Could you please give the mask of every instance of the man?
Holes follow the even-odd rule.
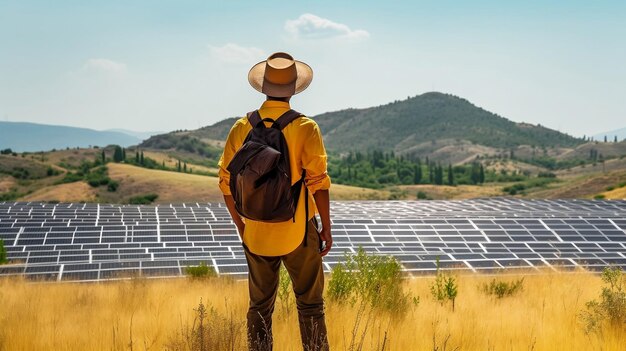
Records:
[[[300,331],[303,348],[307,350],[329,350],[324,314],[323,297],[324,278],[321,258],[328,253],[332,245],[329,203],[330,178],[327,173],[327,157],[318,125],[311,119],[300,115],[282,129],[287,146],[292,185],[297,185],[304,173],[304,180],[301,187],[308,191],[300,191],[293,219],[279,222],[257,221],[242,217],[237,210],[230,186],[231,175],[227,167],[252,129],[249,116],[239,119],[231,129],[219,165],[219,184],[229,211],[241,237],[248,265],[249,274],[248,278],[250,303],[247,315],[248,341],[250,350],[272,350],[272,316],[279,280],[279,269],[282,262],[290,275],[296,297]],[[292,96],[306,89],[312,80],[313,70],[304,63],[293,59],[289,54],[279,52],[271,55],[268,59],[253,66],[248,75],[248,79],[253,88],[266,95],[266,100],[257,112],[267,128],[274,126],[272,122],[291,109],[289,102]],[[315,212],[319,213],[323,226],[318,234]]]

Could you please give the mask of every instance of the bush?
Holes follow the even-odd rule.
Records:
[[[64,178],[56,182],[56,184],[70,183],[79,181],[83,180],[84,176],[81,174],[77,173],[67,172],[64,177]]]
[[[129,198],[129,204],[150,204],[159,197],[157,196],[159,195],[153,193],[142,195],[141,195]]]
[[[111,180],[110,179],[108,183],[107,190],[110,192],[115,192],[119,186],[119,182]]]
[[[201,279],[212,278],[218,276],[215,270],[212,266],[208,266],[205,262],[201,262],[199,266],[187,266],[185,269],[185,273],[190,277],[194,279]]]
[[[514,281],[508,282],[504,281],[500,281],[494,278],[489,284],[483,284],[482,288],[483,292],[490,296],[494,296],[499,299],[504,298],[502,297],[512,296],[519,292],[523,290],[523,284],[524,278]]]
[[[46,171],[46,175],[49,176],[55,176],[61,173],[56,169],[53,168],[49,166]]]
[[[452,305],[452,312],[455,308],[455,301],[458,294],[458,286],[456,278],[441,271],[439,265],[439,260],[437,257],[436,267],[437,265],[436,275],[435,280],[431,286],[431,293],[435,299],[443,305],[447,300],[451,301]]]
[[[428,198],[427,194],[423,191],[418,191],[417,194],[417,199],[423,200],[428,199]]]
[[[606,325],[616,328],[624,328],[626,331],[626,276],[622,270],[618,267],[612,268],[608,267],[603,270],[601,277],[606,286],[601,289],[600,301],[593,300],[586,303],[586,310],[581,312],[580,316],[584,323],[586,332],[601,332],[603,326]]]
[[[8,262],[6,248],[5,248],[3,239],[0,239],[0,264],[3,264]]]
[[[599,200],[605,199],[605,195],[603,194],[598,194],[594,196],[594,199]]]
[[[410,301],[409,295],[404,292],[402,277],[401,265],[394,257],[386,256],[369,255],[360,247],[355,255],[345,255],[345,263],[339,263],[333,268],[328,286],[327,294],[332,301],[341,302],[348,301],[352,303],[359,301],[368,304],[373,308],[395,313],[405,313]],[[417,303],[417,299],[412,300]]]

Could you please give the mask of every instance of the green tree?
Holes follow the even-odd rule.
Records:
[[[184,162],[183,171],[185,173],[187,173],[187,164],[188,163]]]
[[[413,182],[414,184],[418,184],[420,183],[422,178],[422,174],[421,165],[418,163],[414,165],[414,177]]]
[[[140,164],[143,165],[144,165],[144,153],[145,152],[141,151],[140,158]]]
[[[484,168],[482,164],[480,164],[479,173],[479,183],[482,184],[485,182],[485,175]]]
[[[454,175],[453,171],[452,166],[453,165],[449,164],[448,169],[448,175],[447,173],[448,179],[448,185],[454,185]]]
[[[140,151],[136,150],[135,161],[136,164],[139,164],[140,162],[140,157],[139,152]]]
[[[438,164],[435,168],[435,184],[440,185],[444,184],[443,183],[443,170],[442,166]]]
[[[126,149],[124,148],[122,148],[122,160],[125,161],[126,159]]]
[[[113,157],[114,162],[118,163],[122,161],[123,159],[123,155],[122,148],[118,145],[116,145]]]
[[[106,162],[106,157],[104,149],[103,149],[101,153],[101,160],[102,164],[105,164]]]

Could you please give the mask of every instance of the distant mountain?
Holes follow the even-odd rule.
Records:
[[[9,148],[17,152],[23,152],[46,151],[54,149],[64,149],[67,147],[85,147],[92,145],[105,146],[111,144],[116,144],[122,146],[126,146],[135,145],[141,142],[140,138],[119,132],[107,131],[99,131],[91,129],[65,126],[49,125],[21,122],[0,122],[0,149],[4,149]]]
[[[615,137],[617,137],[619,141],[626,140],[626,128],[620,128],[622,129],[618,129],[601,133],[599,133],[593,136],[594,139],[600,141],[604,140],[605,136],[607,139],[607,141],[614,141]]]
[[[583,144],[583,140],[542,126],[514,122],[478,107],[464,99],[448,94],[432,92],[380,106],[362,109],[349,109],[321,114],[314,117],[321,129],[327,149],[334,152],[378,150],[432,157],[454,163],[461,163],[472,159],[479,155],[500,153],[500,150],[512,150],[524,145],[540,148],[574,148],[579,145]],[[225,140],[236,118],[229,118],[212,125],[192,131],[176,132],[151,137],[141,146],[165,149],[187,145],[186,150],[193,149],[189,146],[192,142],[198,145],[202,142],[216,146],[215,140]]]
[[[157,135],[165,133],[164,131],[142,132],[138,131],[134,131],[125,129],[116,128],[114,129],[108,129],[103,131],[112,132],[117,132],[129,135],[137,138],[141,140],[144,140],[149,138],[154,135]]]

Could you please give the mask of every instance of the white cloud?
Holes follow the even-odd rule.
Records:
[[[209,46],[212,55],[222,61],[232,63],[238,63],[253,64],[266,58],[266,55],[264,51],[255,47],[243,47],[233,43],[228,43],[221,47]]]
[[[366,39],[371,35],[367,31],[360,29],[353,30],[344,24],[334,22],[330,20],[311,14],[302,14],[298,19],[292,20],[287,20],[285,24],[285,30],[294,38],[316,39],[337,38],[341,38],[357,40]]]
[[[107,59],[97,58],[88,59],[84,65],[84,68],[110,72],[122,72],[126,70],[126,64]]]

